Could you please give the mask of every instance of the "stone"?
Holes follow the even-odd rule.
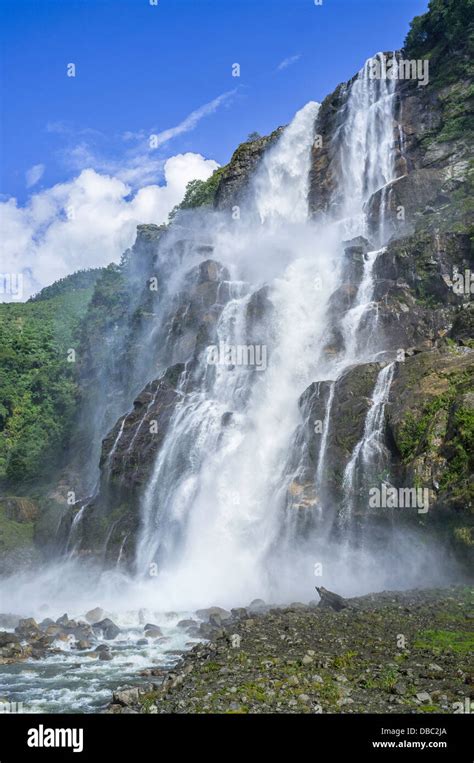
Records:
[[[425,704],[430,704],[432,703],[432,699],[430,695],[426,692],[420,692],[415,695],[417,700],[422,703]]]
[[[81,650],[85,650],[90,649],[92,645],[90,641],[84,640],[78,640],[76,643],[76,649]]]
[[[199,619],[209,623],[210,615],[219,615],[222,621],[231,617],[231,613],[226,610],[218,606],[214,606],[204,609],[197,610],[195,614],[196,614]]]
[[[85,614],[85,620],[92,625],[102,620],[104,615],[104,611],[101,607],[97,607],[90,610]]]
[[[198,627],[199,623],[196,620],[192,619],[183,619],[177,623],[177,627],[180,628],[186,629]]]
[[[3,648],[3,647],[15,644],[19,644],[20,640],[19,636],[15,633],[5,632],[0,632],[0,647]]]
[[[92,627],[95,633],[102,632],[104,638],[108,640],[112,640],[116,638],[120,633],[120,629],[113,621],[108,618],[106,618],[92,625]]]
[[[41,633],[39,626],[34,618],[25,618],[20,620],[16,628],[15,627],[15,632],[22,638],[26,639],[30,639],[39,636]]]
[[[341,596],[337,594],[332,592],[321,586],[322,587],[316,587],[316,589],[321,598],[321,606],[323,607],[332,609],[336,611],[340,611],[345,608],[349,606],[346,600]]]
[[[147,638],[156,639],[160,638],[164,635],[163,634],[160,628],[157,626],[147,625],[149,626],[145,626],[145,635]]]

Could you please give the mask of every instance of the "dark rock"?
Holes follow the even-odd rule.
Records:
[[[348,607],[349,605],[345,599],[339,595],[335,593],[330,591],[323,587],[316,587],[316,589],[321,598],[320,606],[332,609],[336,611],[340,611]]]
[[[120,628],[108,618],[106,618],[94,624],[92,627],[95,633],[99,633],[102,632],[104,638],[108,640],[114,639],[118,636],[120,632]]]

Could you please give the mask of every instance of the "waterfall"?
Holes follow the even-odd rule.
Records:
[[[297,113],[289,127],[285,129],[277,143],[264,154],[263,160],[254,178],[255,203],[261,222],[277,218],[289,222],[304,222],[307,218],[307,199],[309,187],[310,154],[309,150],[314,134],[314,127],[321,105],[315,102],[310,102]]]
[[[338,183],[331,204],[337,209],[336,217],[342,220],[342,229],[348,239],[358,235],[367,235],[367,225],[364,213],[364,206],[373,194],[395,179],[394,123],[394,113],[396,86],[396,79],[373,77],[374,68],[384,69],[386,59],[383,53],[378,53],[373,57],[368,59],[351,85],[342,115],[342,121],[335,137],[338,153]],[[382,235],[385,228],[384,210],[381,210],[381,217],[379,223]],[[392,59],[396,61],[395,53]]]
[[[371,474],[375,474],[384,462],[386,454],[384,442],[385,408],[389,398],[390,389],[394,374],[395,362],[386,365],[379,373],[374,388],[371,404],[366,417],[363,436],[356,445],[344,472],[343,483],[344,500],[341,515],[341,521],[345,524],[350,520],[361,484],[369,484]]]
[[[324,419],[323,428],[319,450],[316,477],[316,484],[320,489],[323,484],[323,479],[327,445],[329,431],[335,390],[335,382],[332,382],[331,385],[327,405],[326,414]]]
[[[345,346],[343,356],[329,364],[322,351],[327,330],[327,301],[344,274],[340,258],[340,228],[335,235],[330,226],[317,227],[309,222],[307,205],[312,144],[320,105],[311,102],[301,109],[260,162],[249,190],[248,212],[237,226],[215,232],[213,245],[222,262],[240,277],[239,262],[248,280],[249,267],[260,274],[254,261],[257,251],[274,313],[262,339],[270,357],[264,373],[237,365],[208,365],[205,349],[199,359],[198,387],[189,388],[183,375],[180,399],[141,501],[141,527],[136,552],[136,571],[147,576],[152,565],[156,567],[157,585],[164,599],[178,588],[186,601],[198,600],[204,588],[209,601],[225,594],[227,599],[238,601],[261,592],[271,568],[265,565],[281,534],[288,480],[284,467],[299,420],[297,399],[313,381],[337,377],[350,364],[371,359],[369,350],[359,347],[358,335],[361,321],[373,303],[373,266],[383,248],[367,253],[355,304],[342,321]],[[370,196],[392,179],[394,172],[393,147],[393,82],[369,79],[369,60],[350,86],[342,116],[344,121],[335,139],[341,176],[333,199],[346,228],[355,234],[366,233],[364,206]],[[225,304],[216,327],[216,344],[238,346],[248,344],[248,312],[251,294],[247,289]],[[331,384],[319,449],[316,484],[323,482],[336,381]],[[374,390],[374,413],[366,422],[366,438],[358,450],[367,456],[385,391]],[[322,276],[325,289],[317,290],[314,283]],[[221,425],[225,417],[231,424]]]

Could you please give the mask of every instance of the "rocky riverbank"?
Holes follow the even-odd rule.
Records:
[[[214,607],[196,614],[206,622],[201,626],[201,635],[207,633],[208,642],[195,645],[171,672],[144,671],[147,675],[160,677],[161,685],[154,691],[127,686],[115,692],[107,713],[441,713],[468,712],[474,697],[474,614],[472,589],[459,586],[443,589],[384,592],[347,600],[347,605],[338,612],[314,602],[293,604],[283,607],[271,607],[257,600],[246,609],[235,609],[230,612]],[[191,621],[182,627],[196,628]]]

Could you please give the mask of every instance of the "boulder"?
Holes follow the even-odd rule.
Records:
[[[92,626],[94,632],[97,633],[102,632],[103,638],[110,640],[114,639],[118,636],[120,632],[120,628],[111,620],[109,618],[105,618]]]
[[[324,608],[331,609],[335,611],[340,611],[345,608],[350,607],[348,603],[344,598],[337,594],[323,587],[316,587],[316,589],[321,598],[320,606]]]
[[[23,639],[30,639],[39,636],[41,632],[39,626],[34,618],[25,618],[20,620],[17,627],[15,628],[15,632]]]
[[[92,625],[102,620],[104,615],[104,611],[101,607],[97,607],[90,610],[85,614],[85,620]]]
[[[229,619],[231,616],[230,612],[222,608],[217,606],[213,606],[208,608],[197,610],[195,614],[201,620],[208,622],[211,615],[219,615],[221,618],[221,620]]]
[[[134,687],[133,688],[125,689],[120,690],[113,693],[113,703],[123,706],[129,706],[137,704],[139,700],[139,692],[138,688]]]

